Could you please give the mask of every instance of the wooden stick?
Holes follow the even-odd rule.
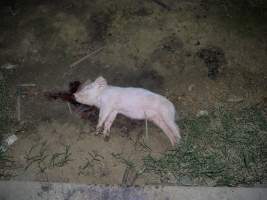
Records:
[[[105,48],[103,47],[102,47],[98,49],[85,56],[71,64],[70,67],[71,68],[75,67],[77,65],[81,62],[85,60],[91,56],[99,52]]]

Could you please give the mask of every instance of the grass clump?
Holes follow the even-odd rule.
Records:
[[[59,168],[63,167],[69,163],[71,160],[72,162],[71,156],[71,152],[70,145],[64,145],[64,150],[60,152],[52,152],[54,153],[49,152],[49,147],[46,141],[42,143],[34,145],[26,152],[25,157],[26,162],[25,171],[29,169],[30,167],[34,166],[38,168],[38,173],[45,173],[47,170],[55,168]]]
[[[192,180],[192,184],[203,185],[216,185],[234,186],[242,184],[247,184],[260,183],[267,178],[267,124],[266,119],[260,109],[253,107],[240,110],[235,112],[222,109],[218,109],[208,116],[204,116],[196,118],[185,119],[179,123],[185,135],[180,144],[173,150],[167,152],[158,159],[156,159],[151,156],[147,156],[144,160],[146,171],[155,173],[162,177],[172,175],[175,179],[177,184],[181,184],[181,177],[188,177]]]

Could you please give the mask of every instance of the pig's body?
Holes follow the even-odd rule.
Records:
[[[162,112],[169,110],[175,115],[175,111],[172,103],[162,96],[156,94],[144,89],[138,88],[127,88],[108,86],[102,93],[99,97],[98,102],[99,100],[99,105],[95,105],[100,108],[108,104],[112,110],[116,110],[117,112],[122,114],[133,119],[148,119],[152,117],[158,113],[156,112]]]
[[[104,78],[100,77],[94,82],[85,87],[76,93],[75,92],[75,97],[78,102],[89,105],[94,105],[100,109],[99,120],[97,127],[98,133],[102,125],[104,124],[104,135],[107,136],[109,135],[110,128],[117,114],[119,113],[133,119],[146,119],[153,122],[161,128],[168,137],[173,145],[179,141],[180,137],[179,130],[175,122],[175,109],[172,103],[164,97],[144,89],[138,88],[129,87],[127,88],[111,86],[107,85]],[[101,88],[101,80],[97,84],[97,80],[102,78],[104,81]]]

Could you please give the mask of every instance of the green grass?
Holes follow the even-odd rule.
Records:
[[[71,161],[70,156],[71,158],[70,145],[67,145],[63,148],[65,148],[64,152],[56,153],[51,156],[50,162],[50,166],[53,167],[62,167],[70,161]]]
[[[166,152],[161,158],[157,159],[150,156],[145,157],[144,162],[146,168],[146,172],[158,174],[162,178],[170,175],[174,177],[177,184],[181,184],[180,179],[185,176],[193,180],[191,184],[208,185],[211,183],[215,185],[235,186],[241,184],[251,184],[262,181],[267,179],[267,124],[266,120],[260,109],[256,108],[247,108],[236,112],[232,112],[221,109],[218,109],[208,116],[186,119],[180,122],[180,126],[185,134],[180,144],[173,150]]]
[[[135,168],[135,166],[134,162],[128,159],[123,157],[122,154],[118,153],[111,153],[112,156],[121,163],[125,165],[130,168]]]
[[[86,162],[79,166],[79,175],[83,175],[86,176],[94,174],[98,171],[104,170],[103,169],[104,165],[103,160],[104,162],[104,157],[96,152],[97,151],[91,151],[93,152],[88,152],[88,157],[84,158],[86,159]]]
[[[71,155],[70,145],[66,145],[64,146],[64,150],[60,152],[52,152],[54,153],[49,152],[49,148],[47,142],[44,142],[40,144],[39,143],[34,145],[26,152],[24,157],[27,163],[24,169],[27,170],[31,167],[34,166],[38,168],[38,173],[45,173],[47,170],[55,168],[59,168],[63,167],[69,163],[69,162],[73,160],[71,158],[72,153]]]

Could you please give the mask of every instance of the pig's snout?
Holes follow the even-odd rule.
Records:
[[[79,97],[80,96],[76,93],[73,94],[73,95],[76,101],[78,101]]]
[[[84,94],[80,92],[77,92],[73,94],[75,100],[80,103],[85,104],[85,99]]]

